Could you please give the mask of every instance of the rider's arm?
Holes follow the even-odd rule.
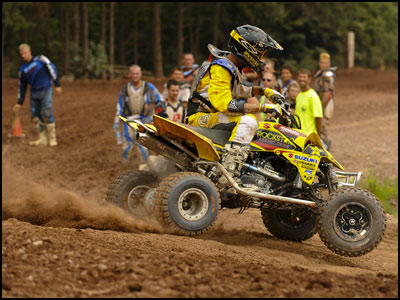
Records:
[[[24,102],[27,86],[27,81],[23,72],[24,65],[20,68],[19,75],[18,74],[19,79],[18,96],[18,100],[17,104],[21,106],[22,106],[23,102]]]

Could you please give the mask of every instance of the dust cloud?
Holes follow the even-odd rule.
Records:
[[[2,175],[2,219],[14,218],[23,221],[28,222],[35,225],[57,227],[77,228],[81,229],[88,228],[103,230],[110,230],[128,232],[144,232],[159,233],[163,232],[162,227],[152,220],[142,220],[134,217],[117,206],[100,202],[94,199],[85,198],[69,190],[58,188],[45,187],[28,179],[18,170],[9,163],[3,156]]]

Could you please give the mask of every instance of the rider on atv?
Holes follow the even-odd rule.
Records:
[[[264,95],[275,103],[279,103],[285,99],[281,94],[271,89],[245,84],[240,71],[245,65],[260,74],[264,68],[262,58],[268,48],[283,50],[281,46],[260,28],[249,25],[244,25],[232,30],[228,46],[231,52],[218,50],[213,45],[208,45],[212,56],[211,62],[207,61],[202,64],[193,82],[188,107],[187,117],[184,122],[190,125],[211,128],[221,128],[216,124],[231,124],[233,129],[229,141],[225,146],[225,150],[221,162],[225,169],[232,175],[240,171],[250,152],[250,143],[258,127],[258,120],[252,113],[260,112],[269,113],[278,118],[281,114],[281,108],[272,104],[263,104],[248,102],[246,99],[258,95]],[[220,179],[226,180],[224,176]]]

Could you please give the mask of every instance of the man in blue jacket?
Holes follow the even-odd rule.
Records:
[[[18,102],[14,107],[14,112],[20,109],[25,99],[26,90],[28,83],[31,87],[30,98],[31,117],[38,131],[39,139],[28,144],[33,146],[48,146],[53,147],[57,145],[55,125],[53,114],[52,101],[52,80],[55,85],[55,90],[57,94],[61,94],[61,88],[57,70],[55,66],[46,56],[42,55],[32,57],[30,46],[27,44],[21,44],[19,47],[20,56],[24,62],[19,71],[19,79]]]

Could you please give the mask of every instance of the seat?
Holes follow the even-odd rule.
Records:
[[[227,143],[231,135],[231,133],[236,124],[234,122],[223,124],[221,123],[216,125],[211,128],[198,127],[198,126],[185,125],[194,131],[208,138],[214,142],[214,143],[224,147],[226,143]]]

